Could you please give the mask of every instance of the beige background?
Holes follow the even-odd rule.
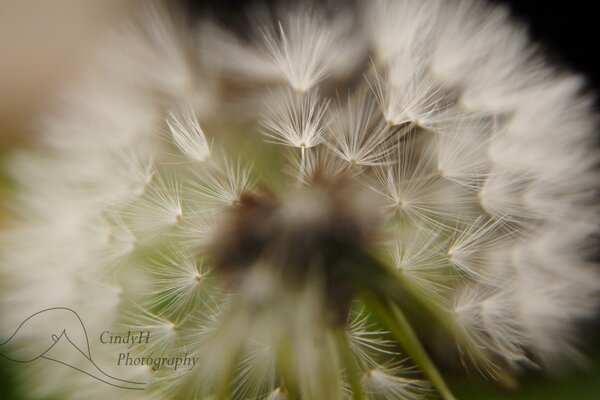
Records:
[[[0,0],[0,146],[5,146],[31,132],[32,121],[64,81],[76,75],[92,48],[97,35],[108,22],[124,12],[132,0]]]

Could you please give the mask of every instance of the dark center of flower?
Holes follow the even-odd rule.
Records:
[[[292,189],[286,196],[278,197],[269,191],[245,195],[232,210],[211,248],[214,265],[222,275],[234,281],[241,279],[255,264],[267,265],[282,283],[291,290],[303,287],[311,279],[316,279],[321,283],[328,306],[334,310],[337,318],[345,318],[350,302],[361,283],[361,274],[368,274],[365,248],[373,239],[379,224],[378,208],[370,193],[358,187],[349,180],[320,178],[307,187]]]

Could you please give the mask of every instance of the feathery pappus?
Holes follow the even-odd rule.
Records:
[[[591,258],[599,224],[597,122],[592,99],[581,94],[586,80],[550,64],[505,7],[472,0],[378,0],[356,3],[282,2],[272,8],[248,10],[251,22],[244,36],[207,17],[191,25],[172,3],[145,2],[107,34],[85,74],[70,85],[42,119],[37,143],[14,152],[6,166],[13,183],[10,226],[3,230],[0,260],[0,351],[12,359],[35,361],[14,368],[27,398],[107,399],[408,400],[454,397],[441,371],[456,363],[509,387],[523,369],[555,369],[561,362],[581,359],[577,349],[580,324],[596,316],[600,291],[600,273]],[[107,345],[96,340],[104,332],[142,333],[146,343]],[[42,310],[54,311],[43,323],[28,319]],[[116,364],[118,352],[125,351],[131,364]],[[89,341],[78,341],[74,332],[85,333]],[[187,368],[167,367],[184,359]],[[73,352],[60,333],[81,352]],[[92,376],[102,369],[102,383]]]

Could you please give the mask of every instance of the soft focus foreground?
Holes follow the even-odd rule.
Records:
[[[144,6],[109,35],[86,76],[71,86],[44,121],[39,144],[13,156],[7,166],[14,186],[13,216],[3,236],[1,296],[3,355],[24,363],[19,381],[29,397],[103,398],[326,399],[417,399],[437,395],[453,399],[437,365],[463,364],[506,387],[514,386],[520,370],[543,367],[552,370],[582,358],[575,348],[579,324],[595,316],[600,281],[588,241],[597,230],[595,124],[588,99],[579,97],[582,80],[548,67],[519,27],[509,23],[506,10],[471,2],[376,1],[358,8],[325,9],[305,3],[274,11],[256,10],[248,41],[206,19],[190,30],[174,11],[157,3]],[[103,333],[147,332],[152,339],[144,346],[105,346]],[[155,368],[155,364],[117,364],[118,354],[134,358],[198,360],[192,368]],[[62,331],[76,349],[89,348],[85,355],[60,340]],[[103,368],[103,383],[89,378]],[[51,318],[37,313],[53,308]],[[59,369],[52,360],[72,366]]]

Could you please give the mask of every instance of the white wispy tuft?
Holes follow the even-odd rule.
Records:
[[[200,162],[205,161],[210,155],[210,147],[202,130],[193,110],[192,106],[189,102],[185,102],[170,110],[167,117],[166,122],[173,136],[173,140],[181,152],[191,159]]]
[[[362,378],[368,395],[370,399],[382,398],[386,400],[398,399],[405,400],[416,400],[422,398],[430,391],[428,384],[418,380],[414,380],[407,378],[401,376],[404,371],[399,367],[393,368],[378,368],[367,371]]]
[[[90,342],[96,359],[111,375],[146,382],[147,391],[124,391],[96,382],[74,369],[39,364],[16,376],[27,398],[154,399],[424,399],[437,394],[453,400],[428,353],[467,366],[508,384],[525,368],[560,368],[585,358],[576,350],[581,323],[598,315],[600,275],[593,261],[593,238],[599,234],[597,121],[592,99],[581,95],[585,79],[552,67],[505,8],[473,0],[440,1],[378,0],[345,7],[306,1],[252,18],[244,36],[212,20],[202,20],[196,28],[182,22],[175,6],[158,1],[143,5],[107,35],[87,73],[68,87],[40,120],[40,140],[11,154],[5,168],[12,181],[6,228],[0,234],[0,343],[11,336],[22,321],[42,309],[59,306],[75,309],[93,338],[104,332],[150,331],[151,343],[131,350],[136,356],[197,357],[202,364],[184,372],[142,366],[114,366],[114,348]],[[15,352],[32,352],[49,338],[42,329],[5,346]],[[443,350],[428,344],[421,333],[434,331],[446,340]],[[53,350],[65,363],[79,367],[84,360],[57,348]],[[47,323],[48,329],[61,329],[62,318]]]
[[[350,61],[347,54],[353,49],[353,44],[349,41],[352,19],[344,12],[339,13],[333,21],[328,21],[321,12],[307,5],[297,5],[294,11],[286,10],[285,15],[275,26],[265,26],[262,31],[264,52],[292,88],[299,93],[307,92],[330,74],[340,64],[345,61]]]
[[[363,90],[356,95],[348,98],[347,104],[343,105],[338,101],[337,107],[328,126],[331,138],[328,144],[332,152],[351,165],[372,166],[379,165],[386,162],[386,158],[393,149],[388,140],[393,135],[386,125],[382,123],[375,112],[375,101],[370,92]]]
[[[325,141],[325,115],[329,101],[321,101],[317,92],[313,91],[305,94],[297,94],[289,90],[285,90],[272,96],[267,103],[267,114],[263,117],[262,122],[265,129],[264,134],[268,140],[278,144],[305,149],[317,146]]]

